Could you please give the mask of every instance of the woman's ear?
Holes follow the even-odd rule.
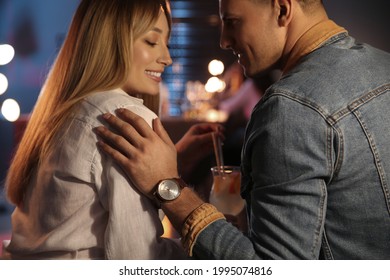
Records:
[[[279,12],[278,15],[278,22],[280,26],[287,26],[290,22],[292,17],[294,5],[297,4],[296,0],[276,0],[276,4]]]

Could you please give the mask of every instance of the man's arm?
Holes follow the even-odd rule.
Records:
[[[100,141],[98,143],[101,148],[116,161],[118,162],[140,191],[150,198],[154,199],[153,194],[159,181],[166,179],[179,177],[177,167],[177,155],[175,146],[172,142],[158,118],[153,121],[154,131],[152,131],[144,121],[137,115],[126,110],[118,110],[117,114],[121,119],[109,114],[105,114],[104,118],[110,126],[121,133],[121,136],[110,132],[106,127],[99,127],[97,131],[99,135],[116,148],[116,150],[104,142]],[[179,198],[171,202],[162,204],[163,209],[169,214],[170,212],[174,213],[169,218],[177,230],[180,230],[182,225],[189,214],[203,202],[197,195],[187,188],[185,188]]]
[[[121,166],[141,192],[153,199],[153,194],[156,184],[163,179],[177,177],[176,152],[172,143],[159,120],[154,121],[154,131],[138,116],[128,111],[116,112],[120,118],[110,115],[105,115],[107,122],[118,135],[101,126],[97,131],[105,142],[99,142],[100,147]],[[194,253],[198,258],[213,259],[258,259],[253,242],[232,225],[224,220],[224,216],[213,205],[203,202],[190,188],[184,188],[181,195],[174,201],[163,203],[162,208],[174,226],[181,235],[183,244],[190,256]]]

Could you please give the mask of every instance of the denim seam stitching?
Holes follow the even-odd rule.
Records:
[[[271,98],[275,96],[282,96],[288,98],[297,102],[310,108],[314,110],[320,114],[324,120],[327,120],[327,115],[325,111],[319,106],[317,104],[292,93],[284,90],[278,90],[278,92],[274,92],[268,96],[267,95],[267,99]]]
[[[338,157],[337,155],[334,159],[333,157],[332,150],[332,145],[333,133],[332,133],[334,128],[333,128],[329,126],[326,133],[327,134],[326,151],[327,165],[328,173],[332,175],[331,176],[329,179],[328,184],[331,182],[334,176],[335,172],[335,168],[337,161]],[[332,163],[335,162],[335,164]]]
[[[390,84],[385,84],[357,98],[344,108],[339,110],[339,111],[330,116],[330,120],[332,123],[336,123],[346,116],[366,103],[370,101],[376,97],[390,90]]]
[[[325,121],[336,133],[339,140],[338,152],[335,159],[335,163],[334,168],[330,169],[329,171],[333,170],[333,172],[330,172],[330,178],[333,178],[337,174],[340,169],[343,158],[343,135],[339,128],[336,125],[337,123],[334,118],[330,115],[326,113],[327,112],[315,103],[294,94],[288,91],[284,90],[278,90],[278,92],[274,92],[269,94],[265,100],[263,96],[263,103],[267,99],[271,98],[275,96],[281,96],[289,99],[299,103],[312,109],[318,113]]]
[[[322,242],[322,246],[324,253],[325,258],[328,259],[334,259],[334,257],[328,240],[326,230],[324,227],[324,232]]]
[[[344,31],[344,32],[337,34],[324,42],[320,47],[324,47],[325,46],[330,45],[346,38],[349,36],[347,31]]]
[[[362,117],[361,113],[357,110],[355,110],[352,112],[361,126],[365,135],[366,135],[368,141],[374,158],[377,169],[378,174],[381,182],[381,186],[386,200],[387,209],[390,215],[390,194],[389,190],[387,186],[387,181],[385,177],[385,172],[383,171],[383,167],[380,159],[379,156],[378,150],[374,139],[368,129],[368,128],[362,118]]]
[[[315,238],[312,246],[311,253],[313,258],[317,258],[316,251],[317,246],[318,248],[318,242],[321,248],[321,243],[322,239],[320,238],[321,236],[321,231],[323,227],[323,224],[325,220],[325,215],[326,211],[324,209],[325,204],[326,200],[326,186],[324,186],[321,182],[321,195],[318,212],[318,223],[315,232]]]
[[[331,125],[331,126],[334,130],[336,133],[338,141],[338,143],[335,161],[332,177],[332,179],[338,174],[341,168],[343,160],[344,160],[344,136],[341,130],[335,125]]]

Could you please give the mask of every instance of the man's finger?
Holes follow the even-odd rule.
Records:
[[[102,150],[108,155],[116,161],[121,167],[125,167],[128,162],[128,158],[123,154],[115,149],[114,149],[109,145],[102,141],[98,141],[98,143],[97,143],[101,150]],[[127,155],[130,156],[132,155]]]
[[[153,120],[153,129],[156,133],[166,144],[174,146],[174,145],[170,137],[165,129],[162,124],[159,118],[157,118]]]
[[[116,149],[125,156],[129,157],[131,154],[135,152],[135,150],[131,143],[121,136],[116,134],[112,132],[104,126],[100,126],[95,129],[96,133],[106,142],[106,145],[109,145],[115,149]]]
[[[117,116],[128,124],[129,124],[138,132],[136,133],[140,135],[143,137],[150,138],[155,136],[155,134],[153,130],[149,125],[143,118],[136,114],[125,108],[121,108],[117,110],[116,109]],[[124,127],[129,127],[126,125],[124,125]]]
[[[133,145],[137,147],[137,143],[141,142],[143,137],[132,125],[121,119],[109,113],[107,113],[102,116],[109,125],[129,142]],[[102,133],[106,132],[105,137],[109,138],[114,143],[120,139],[114,137],[119,136],[115,134],[110,134],[105,130],[101,129],[102,130],[97,130]]]

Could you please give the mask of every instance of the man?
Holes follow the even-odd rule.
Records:
[[[222,215],[209,204],[204,204],[189,188],[179,189],[169,178],[178,178],[174,147],[159,121],[155,119],[153,132],[135,115],[125,111],[117,112],[121,120],[111,115],[105,115],[108,122],[121,133],[121,138],[101,128],[100,133],[121,154],[106,144],[101,143],[102,148],[116,160],[130,174],[141,191],[153,199],[158,198],[164,211],[182,235],[184,245],[190,254],[197,258],[238,259],[390,259],[390,94],[390,55],[366,45],[357,43],[343,28],[330,21],[320,0],[220,0],[220,12],[223,24],[220,46],[233,50],[248,77],[278,69],[283,70],[282,78],[270,88],[254,109],[248,126],[242,156],[242,196],[246,199],[250,227],[249,236],[245,236],[224,220]],[[179,180],[180,187],[186,185]]]

